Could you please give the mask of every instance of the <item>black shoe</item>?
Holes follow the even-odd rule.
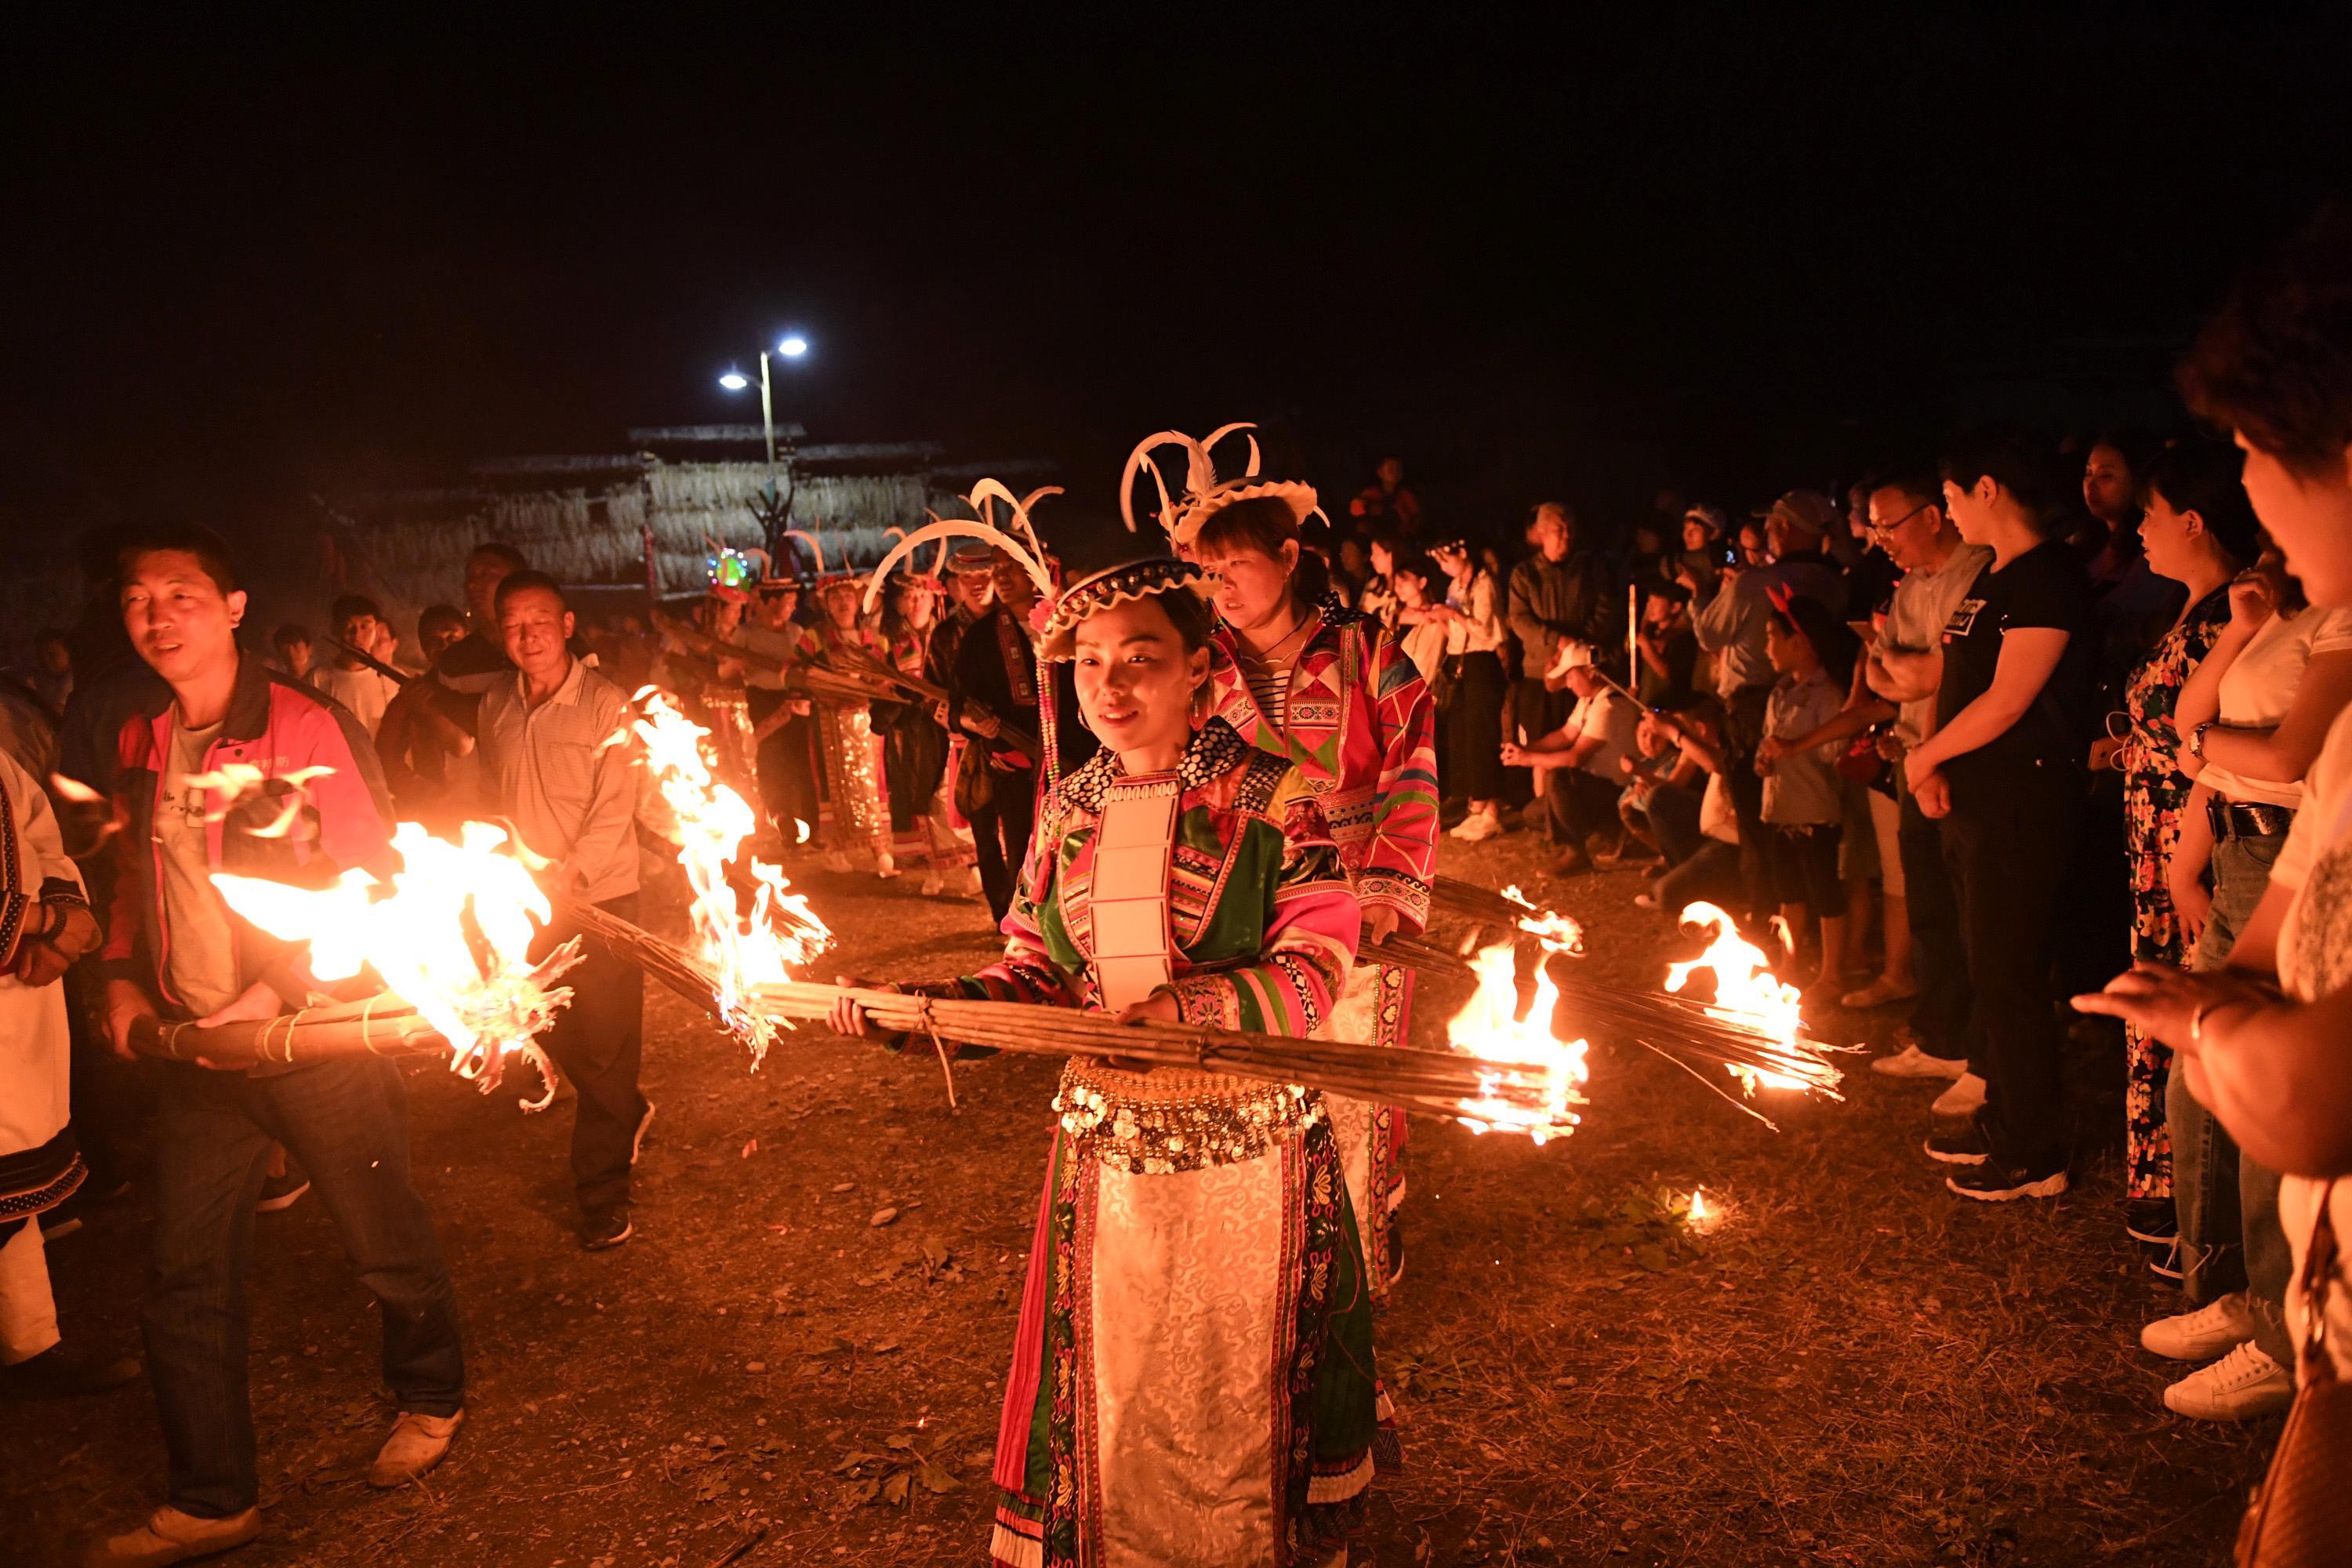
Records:
[[[581,1244],[585,1250],[603,1250],[616,1247],[629,1239],[634,1232],[629,1208],[625,1205],[586,1215],[581,1226]]]
[[[2179,1233],[2177,1210],[2172,1199],[2132,1199],[2126,1204],[2126,1224],[2127,1234],[2135,1240],[2148,1244],[2160,1250],[2171,1247],[2177,1240]]]
[[[1958,1195],[1982,1202],[2006,1202],[2027,1197],[2056,1197],[2067,1191],[2068,1176],[2063,1163],[2041,1173],[2014,1170],[1989,1156],[1982,1163],[1947,1177],[1947,1187]]]
[[[2182,1279],[2179,1241],[2177,1237],[2162,1245],[2146,1242],[2140,1243],[2140,1249],[2151,1272],[2169,1281],[2178,1282]]]
[[[103,1393],[138,1380],[142,1374],[142,1363],[127,1356],[96,1361],[75,1355],[60,1344],[5,1369],[5,1386],[30,1397],[72,1397]]]
[[[280,1212],[289,1207],[310,1189],[310,1179],[298,1168],[290,1164],[286,1174],[267,1177],[254,1211],[259,1214]]]
[[[1981,1166],[1990,1159],[1990,1148],[1972,1117],[1948,1130],[1932,1131],[1923,1145],[1926,1154],[1938,1162],[1958,1166]]]

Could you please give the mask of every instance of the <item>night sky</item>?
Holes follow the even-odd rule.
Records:
[[[1654,8],[1558,7],[1547,21],[1383,22],[1363,10],[1290,22],[1165,6],[1140,22],[939,24],[911,16],[856,34],[772,25],[633,32],[591,9],[561,32],[472,21],[234,32],[190,20],[20,35],[5,67],[9,301],[0,333],[0,521],[43,538],[164,508],[225,524],[284,512],[307,493],[434,482],[496,454],[621,451],[628,426],[757,418],[714,381],[790,326],[815,342],[781,407],[820,440],[940,439],[957,458],[1054,458],[1080,505],[1108,507],[1118,460],[1145,431],[1256,416],[1331,489],[1392,447],[1448,523],[1496,529],[1548,492],[1608,513],[1669,479],[1731,505],[1853,472],[1977,408],[2009,404],[2086,420],[2166,407],[2165,372],[2235,268],[2352,179],[2351,34],[2342,21],[2258,21],[2247,10],[2071,5],[1946,14],[1888,6],[1843,20],[1609,20]]]

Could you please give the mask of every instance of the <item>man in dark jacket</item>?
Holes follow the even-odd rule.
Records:
[[[1597,656],[1622,647],[1622,625],[1616,604],[1621,593],[1615,575],[1599,556],[1577,549],[1575,514],[1565,503],[1549,502],[1538,506],[1528,531],[1537,552],[1510,573],[1507,622],[1520,645],[1522,679],[1517,707],[1517,726],[1529,741],[1563,725],[1576,700],[1566,687],[1564,646],[1580,644]]]

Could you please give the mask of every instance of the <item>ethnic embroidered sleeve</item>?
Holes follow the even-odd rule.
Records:
[[[1218,1027],[1300,1037],[1312,1033],[1328,1015],[1355,954],[1361,911],[1322,813],[1309,798],[1286,788],[1263,816],[1252,818],[1243,831],[1278,841],[1279,864],[1257,961],[1244,967],[1190,974],[1172,984],[1184,1021]]]
[[[1076,979],[1056,961],[1046,932],[1047,924],[1061,925],[1059,863],[1066,819],[1060,813],[1049,812],[1034,831],[1017,889],[1001,928],[1007,943],[1004,957],[977,973],[952,983],[955,993],[973,999],[1007,1001],[1076,1008],[1083,1005],[1084,993]]]
[[[1372,700],[1370,712],[1381,757],[1371,832],[1356,889],[1362,902],[1394,908],[1410,931],[1426,926],[1440,817],[1433,701],[1416,666],[1390,634],[1374,633],[1368,679]]]

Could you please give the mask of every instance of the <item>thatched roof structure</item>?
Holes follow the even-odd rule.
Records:
[[[323,500],[322,510],[352,587],[409,608],[460,598],[464,561],[474,546],[492,539],[515,544],[540,568],[573,585],[641,586],[646,581],[644,542],[650,530],[660,592],[667,595],[700,592],[710,541],[742,549],[767,544],[771,476],[756,425],[633,429],[629,454],[510,457],[473,465],[466,486]],[[955,483],[972,465],[940,468],[943,447],[919,442],[800,445],[797,426],[780,428],[776,480],[789,507],[790,526],[821,533],[831,559],[837,541],[854,565],[877,563],[891,542],[885,530],[919,528],[929,509],[960,512]],[[1047,465],[1020,460],[984,465],[990,472],[1034,476]],[[748,458],[733,455],[748,443],[755,450]]]

